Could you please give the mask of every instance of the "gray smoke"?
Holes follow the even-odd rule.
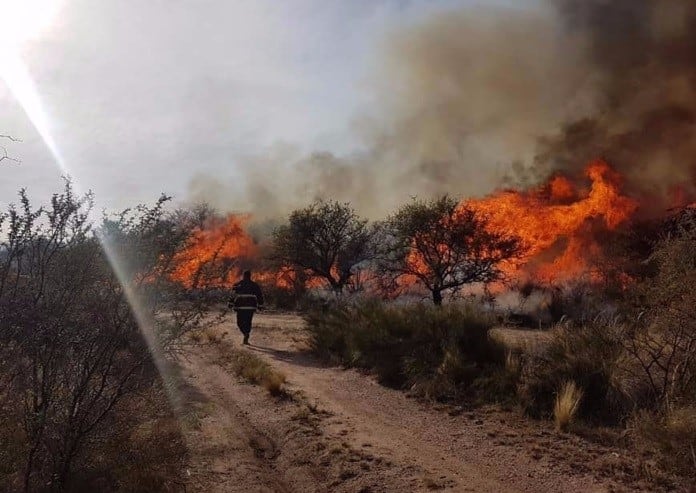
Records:
[[[643,214],[661,214],[668,205],[675,204],[675,193],[681,189],[683,202],[696,200],[696,2],[689,0],[556,0],[555,4],[568,37],[575,37],[584,47],[584,55],[597,75],[598,82],[597,111],[589,117],[579,117],[567,122],[557,134],[541,140],[537,164],[545,170],[577,171],[583,162],[594,157],[604,157],[625,176],[629,192],[646,200]]]
[[[220,209],[249,211],[259,218],[278,218],[318,197],[351,202],[362,214],[380,218],[413,196],[425,197],[448,193],[461,197],[483,195],[503,185],[528,184],[559,170],[579,177],[586,161],[601,156],[626,175],[627,185],[633,193],[658,197],[666,205],[669,193],[678,185],[693,193],[696,157],[696,94],[695,7],[689,0],[558,0],[541,10],[515,10],[467,9],[435,15],[419,24],[395,30],[375,52],[379,68],[373,77],[375,107],[356,124],[366,150],[351,156],[338,156],[327,151],[304,155],[290,145],[280,145],[236,164],[243,173],[241,181],[229,184],[208,176],[198,176],[191,184],[192,200],[207,200]]]

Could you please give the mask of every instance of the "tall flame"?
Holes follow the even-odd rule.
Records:
[[[504,191],[485,198],[464,200],[461,204],[477,211],[488,219],[489,227],[496,231],[517,235],[523,240],[527,253],[522,271],[536,279],[546,281],[563,281],[588,272],[590,258],[602,251],[590,232],[593,226],[613,230],[632,216],[638,205],[636,201],[622,194],[620,176],[612,170],[608,164],[600,159],[586,165],[585,174],[591,182],[589,189],[579,189],[566,177],[556,176],[542,187],[528,191]]]
[[[211,221],[206,227],[195,230],[188,239],[187,246],[174,257],[175,266],[170,276],[173,281],[178,281],[188,288],[201,287],[222,287],[229,286],[238,280],[241,273],[240,260],[253,258],[258,255],[257,246],[245,228],[249,218],[245,216],[230,215],[226,218]],[[211,271],[214,275],[210,276]]]
[[[514,266],[504,266],[510,276],[527,277],[543,282],[564,281],[583,275],[593,276],[591,269],[591,258],[601,255],[602,249],[595,238],[597,230],[613,231],[631,217],[639,203],[621,193],[621,177],[604,161],[597,160],[588,164],[585,171],[590,186],[580,187],[564,176],[555,176],[544,185],[527,191],[502,191],[484,198],[463,200],[460,205],[474,210],[487,219],[489,228],[496,232],[514,235],[521,238],[525,248],[525,257]],[[170,278],[189,287],[229,287],[239,278],[242,264],[258,264],[259,248],[245,228],[249,220],[247,216],[231,215],[224,219],[219,219],[192,233],[186,248],[175,257],[176,266]],[[308,288],[321,287],[322,281],[304,272],[300,281],[297,272],[285,266],[274,271],[262,270],[255,274],[256,280],[289,290],[299,282]],[[408,260],[415,266],[421,265],[416,253],[412,253]],[[405,285],[413,284],[416,279],[403,279]]]

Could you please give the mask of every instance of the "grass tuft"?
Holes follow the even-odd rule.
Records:
[[[554,411],[554,419],[557,431],[567,431],[573,423],[580,405],[583,395],[583,391],[572,381],[566,381],[556,396]]]
[[[233,371],[250,383],[261,386],[269,392],[273,396],[284,396],[286,393],[284,386],[286,381],[286,376],[282,373],[274,369],[273,367],[258,356],[248,351],[240,350],[234,350],[231,354],[230,361]]]

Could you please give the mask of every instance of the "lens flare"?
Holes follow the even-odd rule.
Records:
[[[19,54],[20,45],[38,34],[52,22],[59,10],[60,2],[53,0],[0,0],[0,59],[0,75],[15,99],[20,105],[54,158],[62,173],[67,176],[72,176],[51,131],[50,120],[27,67]],[[108,238],[100,237],[101,246],[114,272],[123,288],[127,300],[165,385],[172,408],[177,412],[181,410],[181,401],[175,390],[176,386],[171,384],[172,380],[171,375],[159,345],[154,328],[155,324],[149,310],[132,287],[124,262],[109,243]],[[76,191],[80,191],[79,182],[75,182]]]
[[[58,0],[0,0],[0,51],[16,51],[24,42],[36,37],[53,24],[57,15],[61,8],[62,1]]]

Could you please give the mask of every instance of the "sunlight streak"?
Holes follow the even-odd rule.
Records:
[[[38,133],[53,156],[63,175],[72,176],[50,129],[49,116],[46,112],[35,86],[34,82],[26,66],[17,53],[13,53],[8,50],[2,50],[0,54],[0,75],[3,79],[16,100],[21,106]],[[108,239],[100,235],[99,240],[107,258],[122,287],[133,314],[138,324],[162,379],[172,407],[175,412],[181,411],[181,401],[172,380],[170,371],[162,353],[154,328],[155,324],[150,312],[132,287],[130,279],[125,268],[125,263],[110,245]],[[79,182],[74,182],[75,188],[78,193],[84,193],[80,190]],[[96,222],[100,219],[95,215],[92,219]]]
[[[31,77],[26,66],[16,53],[5,52],[0,54],[0,74],[16,100],[22,107],[31,122],[58,164],[63,174],[69,175],[65,162],[50,131],[49,120]]]

